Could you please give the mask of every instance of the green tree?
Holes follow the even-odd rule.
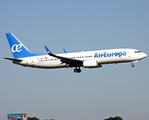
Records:
[[[115,120],[122,120],[122,118],[118,116],[117,117],[116,115]]]
[[[121,117],[117,116],[113,118],[114,117],[111,117],[107,119],[103,119],[106,120],[123,120]]]
[[[39,120],[39,118],[33,117],[28,117],[28,120]]]

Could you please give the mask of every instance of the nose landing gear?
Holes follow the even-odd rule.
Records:
[[[74,70],[75,73],[80,73],[81,71],[80,66],[78,69],[77,66]]]
[[[134,63],[138,62],[138,60],[134,61],[132,61],[132,63],[131,67],[133,68],[134,67]]]
[[[134,65],[133,62],[131,66],[133,69]]]

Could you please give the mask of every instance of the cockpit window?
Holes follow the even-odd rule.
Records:
[[[135,53],[140,53],[142,51],[135,51]]]

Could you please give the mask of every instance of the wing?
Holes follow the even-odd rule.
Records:
[[[83,60],[81,60],[70,58],[65,57],[56,55],[54,54],[45,46],[46,52],[47,50],[48,55],[59,59],[61,60],[61,64],[65,63],[67,65],[65,66],[72,67],[78,67],[83,65]]]

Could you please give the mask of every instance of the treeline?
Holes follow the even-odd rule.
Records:
[[[103,119],[106,120],[123,120],[121,117],[117,116],[113,118],[114,117],[111,117],[107,119]]]
[[[33,117],[28,117],[28,120],[39,120],[39,118]]]

